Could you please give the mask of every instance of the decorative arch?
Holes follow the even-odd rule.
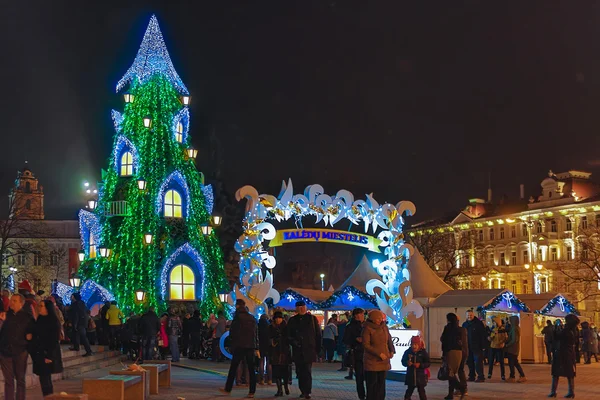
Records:
[[[87,257],[91,256],[89,252],[90,246],[90,238],[93,240],[91,241],[97,245],[101,242],[100,241],[102,231],[100,222],[97,215],[91,212],[83,210],[80,210],[79,215],[79,222],[80,236],[82,243],[82,247]]]
[[[164,201],[166,192],[171,189],[177,189],[183,200],[182,211],[184,211],[184,219],[189,216],[191,201],[189,192],[190,192],[185,178],[180,171],[173,171],[163,182],[159,190],[156,202],[156,210],[157,214],[162,215],[164,208]]]
[[[188,107],[182,109],[179,113],[174,116],[172,126],[172,133],[174,141],[178,131],[178,126],[180,122],[183,128],[181,133],[182,135],[182,139],[181,143],[186,144],[189,132],[190,118]]]
[[[136,148],[130,140],[123,135],[119,135],[117,138],[116,143],[114,147],[113,153],[114,167],[116,172],[120,177],[121,156],[127,151],[131,153],[133,158],[133,173],[137,172],[138,168],[139,160],[138,153]]]
[[[174,266],[181,264],[185,264],[193,270],[196,278],[195,283],[195,289],[196,299],[203,299],[205,291],[205,265],[199,253],[189,243],[185,243],[174,251],[165,261],[161,270],[160,277],[160,294],[163,301],[167,300],[167,290],[169,282],[169,276]],[[182,256],[185,255],[191,260],[193,265],[190,265],[185,262],[182,262]]]
[[[271,298],[276,305],[281,295],[272,287],[273,279],[268,270],[263,277],[262,268],[263,264],[269,269],[275,268],[276,260],[265,251],[262,245],[263,240],[273,240],[276,235],[276,230],[269,220],[280,222],[294,218],[297,225],[301,226],[303,217],[315,217],[317,222],[332,226],[345,218],[356,225],[364,225],[365,234],[371,229],[375,233],[382,228],[377,237],[380,241],[379,246],[388,258],[374,268],[382,279],[370,279],[366,284],[367,293],[374,296],[378,307],[395,323],[401,323],[409,313],[414,313],[418,319],[423,315],[423,308],[413,297],[408,262],[414,251],[413,247],[405,242],[402,229],[404,224],[403,215],[413,216],[417,209],[412,202],[402,201],[394,205],[387,203],[380,205],[371,195],[367,195],[365,200],[355,200],[354,195],[346,190],[339,190],[334,196],[326,195],[321,185],[311,185],[305,188],[304,194],[294,194],[291,180],[283,182],[279,196],[264,194],[259,195],[253,186],[244,186],[236,192],[236,200],[247,199],[246,212],[243,222],[245,231],[236,242],[235,248],[240,254],[240,276],[241,288],[236,284],[228,300],[232,304],[237,299],[244,299],[251,313],[256,315],[265,312],[265,300]]]

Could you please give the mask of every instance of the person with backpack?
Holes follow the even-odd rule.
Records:
[[[323,332],[323,347],[325,350],[326,355],[326,359],[328,363],[332,363],[334,361],[334,357],[336,345],[336,339],[338,335],[338,329],[336,324],[333,318],[330,318],[326,327]]]
[[[494,325],[489,337],[491,352],[490,350],[490,355],[488,373],[487,379],[492,378],[494,364],[497,359],[499,360],[501,372],[501,378],[504,382],[505,378],[504,351],[505,344],[508,339],[508,335],[500,317],[494,317]]]

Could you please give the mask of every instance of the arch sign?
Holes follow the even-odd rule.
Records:
[[[283,183],[279,196],[259,194],[253,186],[244,186],[236,192],[236,200],[248,199],[243,224],[244,231],[235,244],[236,251],[240,253],[240,287],[236,283],[228,301],[232,306],[238,298],[244,299],[251,313],[257,315],[268,312],[265,299],[272,298],[274,305],[280,301],[279,293],[273,287],[273,280],[269,270],[275,268],[276,260],[265,251],[262,244],[265,240],[283,243],[286,236],[292,240],[315,241],[317,236],[322,240],[324,235],[328,241],[361,243],[369,236],[325,229],[310,229],[286,230],[279,234],[269,221],[281,222],[294,218],[298,226],[304,217],[315,217],[317,224],[323,222],[325,226],[333,226],[345,218],[355,225],[363,224],[365,233],[380,231],[369,246],[381,248],[388,259],[380,263],[375,269],[382,279],[371,279],[366,284],[367,293],[375,296],[379,308],[394,323],[400,323],[411,311],[419,319],[423,313],[422,307],[413,297],[408,262],[414,250],[410,245],[405,243],[402,228],[404,224],[403,215],[412,216],[417,210],[411,201],[402,201],[395,205],[387,203],[381,205],[370,195],[366,195],[366,200],[355,200],[353,194],[346,190],[339,190],[335,196],[326,195],[322,186],[318,184],[307,186],[303,194],[294,194],[291,179]],[[263,264],[267,269],[266,274],[261,273]]]

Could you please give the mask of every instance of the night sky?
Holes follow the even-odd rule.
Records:
[[[415,221],[463,207],[469,197],[485,197],[490,173],[495,196],[518,197],[520,183],[525,183],[527,195],[539,193],[539,184],[550,168],[557,172],[573,168],[592,171],[600,182],[600,3],[588,1],[536,2],[484,2],[316,1],[172,1],[164,2],[116,1],[74,2],[49,1],[3,2],[0,18],[1,74],[3,78],[0,113],[1,123],[0,192],[7,192],[26,159],[45,187],[46,218],[73,218],[84,200],[79,186],[84,179],[98,179],[112,148],[113,136],[110,109],[123,109],[122,96],[115,94],[116,83],[131,65],[151,14],[156,13],[176,69],[193,96],[191,133],[194,146],[203,150],[197,166],[209,174],[214,168],[207,159],[210,132],[214,132],[224,148],[222,175],[226,188],[232,192],[246,183],[256,186],[259,192],[277,194],[282,179],[293,178],[297,194],[308,184],[321,183],[330,195],[345,187],[359,198],[372,191],[378,201],[412,200],[418,206]]]

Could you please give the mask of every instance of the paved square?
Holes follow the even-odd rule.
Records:
[[[169,399],[176,400],[179,396],[188,400],[196,399],[200,400],[211,399],[242,398],[247,394],[248,387],[235,388],[230,396],[221,395],[217,390],[224,386],[228,363],[219,363],[182,359],[181,365],[186,368],[173,366],[173,388],[165,390],[161,390],[161,394],[150,396],[150,399]],[[544,399],[549,392],[550,382],[550,365],[523,365],[528,381],[523,384],[502,382],[498,376],[483,383],[470,383],[468,400],[487,399]],[[344,373],[336,371],[340,364],[315,364],[313,369],[314,388],[313,399],[357,399],[354,382],[343,379]],[[576,384],[576,394],[578,399],[600,399],[600,362],[589,365],[578,365]],[[96,377],[106,375],[108,370],[102,369],[69,380],[55,382],[55,394],[64,391],[71,393],[81,392],[81,378],[86,377]],[[442,399],[447,393],[447,384],[433,378],[427,387],[428,399]],[[403,399],[405,388],[403,383],[388,381],[387,386],[388,399]],[[276,391],[275,386],[265,386],[257,385],[256,398],[277,399],[273,396]],[[31,400],[42,400],[40,387],[29,389],[27,398]],[[558,394],[560,399],[567,392],[566,381],[561,377]],[[283,398],[298,398],[297,382],[294,378],[290,396]],[[436,377],[438,365],[432,367],[432,377]],[[412,399],[418,399],[418,395],[414,394]]]

